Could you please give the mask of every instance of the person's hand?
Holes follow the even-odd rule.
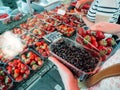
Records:
[[[101,22],[97,23],[91,26],[90,29],[90,30],[97,31],[101,31],[107,33],[115,34],[119,32],[120,32],[120,25],[112,23],[104,22]]]
[[[75,7],[78,9],[82,8],[82,6],[86,3],[88,3],[86,1],[88,0],[81,0],[77,1],[77,2]]]
[[[78,84],[77,80],[69,69],[61,63],[54,57],[49,57],[48,59],[54,63],[57,67],[63,82],[65,87],[65,90],[79,90],[78,85]]]

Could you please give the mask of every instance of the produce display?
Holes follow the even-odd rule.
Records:
[[[13,83],[12,79],[8,76],[2,68],[0,68],[0,90],[7,90],[11,88],[13,84]]]
[[[15,82],[19,82],[24,80],[22,79],[27,79],[30,73],[30,69],[29,71],[28,65],[27,67],[23,62],[20,61],[22,60],[16,58],[11,61],[7,63],[6,68],[7,73],[10,74],[15,81]]]
[[[43,57],[48,57],[50,54],[49,48],[47,43],[46,42],[42,40],[43,41],[36,42],[34,45],[35,50],[40,53]]]
[[[31,50],[26,50],[28,51],[24,51],[24,53],[20,56],[23,62],[29,66],[31,66],[29,67],[33,70],[36,70],[42,66],[43,65],[43,61],[41,57]]]
[[[68,63],[72,64],[69,66],[71,67],[75,66],[76,68],[70,70],[78,70],[78,72],[82,72],[89,73],[87,74],[93,73],[93,72],[98,65],[101,60],[100,56],[98,55],[100,54],[94,51],[89,50],[91,49],[87,49],[81,46],[80,46],[76,43],[71,40],[64,38],[65,39],[61,39],[57,41],[50,46],[51,52],[54,56],[55,56],[61,61],[62,61],[64,64],[66,60],[67,64],[68,65],[69,65]]]
[[[104,33],[99,31],[94,32],[90,30],[86,30],[80,27],[85,26],[85,24],[82,19],[78,15],[74,14],[74,10],[65,10],[68,9],[62,3],[62,5],[57,7],[53,10],[49,11],[45,11],[41,13],[36,14],[36,13],[25,21],[20,24],[16,27],[12,28],[11,31],[19,37],[24,45],[24,49],[23,51],[19,53],[18,57],[10,58],[6,58],[4,54],[0,48],[0,64],[2,68],[0,68],[0,90],[7,90],[12,87],[15,82],[19,82],[23,81],[28,78],[30,74],[33,75],[32,73],[36,72],[37,70],[41,69],[44,64],[44,58],[45,60],[51,55],[52,55],[59,59],[65,65],[72,71],[76,73],[74,74],[80,77],[81,74],[85,74],[87,75],[96,73],[100,66],[102,62],[106,60],[108,56],[110,56],[111,53],[113,49],[112,47],[116,44],[115,40],[113,38],[109,38],[105,37]],[[5,23],[11,22],[10,21],[10,19],[8,14],[0,14],[0,20],[5,19]],[[89,4],[85,4],[82,9],[76,9],[77,11],[86,13],[89,8]],[[22,18],[22,17],[21,13],[17,15],[12,19],[16,22]],[[65,15],[62,15],[57,13],[58,9],[62,9],[66,11]],[[76,35],[75,42],[72,39],[75,37],[72,35]],[[74,6],[76,2],[70,4]],[[69,37],[70,39],[66,38],[64,37]],[[52,44],[48,45],[48,42]],[[43,40],[45,39],[46,41]]]
[[[104,62],[109,54],[110,56],[110,54],[112,51],[112,45],[113,47],[116,43],[114,39],[112,38],[106,38],[103,32],[99,31],[94,32],[90,30],[84,30],[83,28],[79,28],[78,31],[76,39],[76,41],[91,49],[94,49],[100,52],[100,54],[103,59]]]

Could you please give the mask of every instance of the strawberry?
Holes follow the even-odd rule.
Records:
[[[9,62],[8,65],[10,66],[14,66],[13,63],[14,62]]]
[[[34,64],[33,66],[32,64],[32,70],[37,70],[38,66],[39,65]]]
[[[97,41],[96,40],[95,35],[94,37],[92,34],[91,38],[91,42]]]
[[[105,55],[102,56],[102,61],[104,62],[106,60],[107,56]]]
[[[12,72],[12,67],[11,66],[7,66],[7,70],[8,74],[11,74]]]
[[[37,62],[33,61],[29,64],[32,65],[33,65]]]
[[[21,69],[20,72],[22,74],[24,74],[25,70],[23,69]]]
[[[100,31],[97,31],[96,34],[96,39],[99,40],[106,38],[105,37],[104,33]]]
[[[5,83],[7,84],[12,82],[12,80],[7,76],[5,76]]]
[[[107,41],[103,39],[99,41],[99,45],[102,46],[107,46]]]
[[[30,64],[31,61],[28,59],[26,59],[24,60],[25,64]]]
[[[84,37],[86,35],[86,31],[82,28],[79,28],[78,30],[78,34]]]
[[[107,47],[107,55],[111,55],[110,54],[112,51],[112,47]]]
[[[20,71],[19,69],[15,69],[14,72],[14,73],[19,75]]]
[[[107,54],[107,48],[104,46],[98,46],[98,48],[100,51],[100,55],[103,56]]]
[[[115,40],[112,38],[108,38],[106,39],[107,43],[107,46],[112,46],[116,44]]]
[[[25,74],[29,75],[30,74],[30,70],[29,69],[25,71]]]
[[[4,80],[4,76],[2,75],[0,75],[0,80],[3,81]]]
[[[38,63],[39,67],[40,66],[43,64],[42,60],[39,60]]]
[[[20,75],[18,73],[14,73],[14,76],[13,74],[14,79],[18,77]]]
[[[92,41],[91,45],[92,44],[95,48],[96,47],[97,49],[98,45],[97,41]]]
[[[43,57],[47,57],[48,56],[46,52],[43,52],[42,55]]]
[[[31,55],[30,55],[29,59],[34,59],[35,57],[35,55],[33,54]]]
[[[86,30],[86,35],[91,35],[91,30]]]
[[[19,82],[23,80],[23,78],[20,74],[16,79],[15,77],[15,81]]]

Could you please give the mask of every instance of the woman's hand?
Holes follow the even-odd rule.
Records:
[[[75,7],[78,9],[82,8],[82,7],[84,4],[93,2],[95,0],[78,0]]]
[[[112,23],[104,22],[101,22],[97,23],[91,26],[90,29],[94,31],[101,31],[107,33],[115,34],[120,32],[120,25]]]
[[[82,8],[82,7],[86,2],[88,0],[78,0],[75,7],[78,9]]]
[[[54,57],[49,57],[49,60],[53,62],[57,67],[60,74],[65,87],[65,90],[79,90],[78,85],[78,84],[77,80],[69,69],[61,63]]]

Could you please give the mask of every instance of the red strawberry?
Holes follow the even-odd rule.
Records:
[[[40,61],[39,59],[38,64],[40,67],[43,63],[43,61],[41,60]]]
[[[4,76],[0,75],[0,80],[3,81],[4,80]]]
[[[97,31],[96,34],[96,39],[99,40],[106,38],[105,37],[104,33],[100,31]]]
[[[91,36],[91,42],[97,41],[96,40],[95,36]]]
[[[91,30],[86,30],[86,35],[91,35]]]
[[[107,55],[109,55],[112,51],[112,47],[107,47]]]
[[[20,72],[20,70],[19,69],[15,69],[14,72],[15,73],[19,74]]]
[[[30,70],[29,69],[25,71],[25,74],[29,75],[30,74]]]
[[[92,43],[91,43],[94,47],[98,47],[98,45],[97,41],[92,41]]]
[[[22,74],[24,74],[25,70],[23,69],[21,69],[20,72]]]
[[[106,39],[107,43],[107,46],[112,46],[116,44],[115,40],[112,38],[108,38]]]
[[[6,67],[8,74],[10,74],[12,73],[12,67],[11,66],[7,66],[7,69]]]
[[[104,46],[99,46],[98,48],[100,51],[100,55],[103,56],[107,54],[107,48]]]
[[[78,30],[78,34],[84,37],[86,35],[86,31],[82,28],[79,28]]]
[[[14,62],[9,62],[8,65],[10,66],[14,66],[13,63]]]
[[[108,56],[104,55],[102,57],[102,61],[105,61],[107,57]]]
[[[103,39],[99,41],[99,45],[102,46],[107,46],[107,41]]]
[[[34,70],[38,70],[37,69],[39,66],[35,64],[33,66],[32,64],[32,69]]]
[[[33,61],[29,64],[32,65],[33,65],[37,62]]]
[[[23,78],[20,74],[16,79],[15,77],[15,81],[19,82],[23,80]]]
[[[43,52],[42,55],[43,57],[47,57],[48,56],[46,52]]]

